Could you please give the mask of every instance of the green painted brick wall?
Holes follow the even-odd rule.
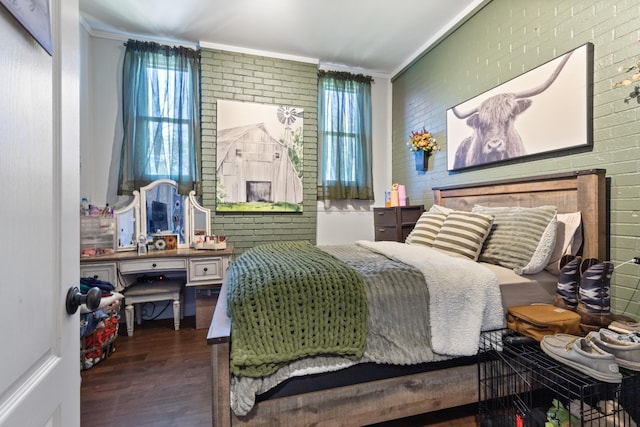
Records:
[[[203,177],[203,204],[212,210],[212,233],[229,236],[234,248],[234,253],[238,254],[260,243],[287,240],[306,240],[316,243],[317,215],[316,192],[317,170],[317,66],[313,64],[203,48],[202,53],[202,133]],[[296,214],[253,214],[215,213],[216,119],[216,100],[231,100],[273,105],[287,105],[304,109],[303,212]]]
[[[622,78],[618,67],[634,63],[640,56],[640,3],[636,0],[604,0],[596,1],[574,0],[493,0],[461,26],[393,79],[392,122],[392,181],[406,183],[408,195],[412,201],[423,202],[428,206],[433,202],[431,187],[532,175],[595,168],[606,168],[609,181],[610,215],[609,257],[616,265],[640,255],[640,110],[638,102],[623,102],[630,89],[611,89],[611,83]],[[466,171],[448,172],[446,162],[446,109],[486,91],[587,42],[594,43],[593,149],[562,152],[536,159]],[[444,149],[430,158],[429,171],[422,173],[415,172],[412,158],[405,145],[409,132],[423,126],[432,131]],[[622,312],[639,283],[640,266],[629,264],[616,269],[612,282],[612,306],[616,312]],[[640,318],[640,294],[636,292],[627,312]]]

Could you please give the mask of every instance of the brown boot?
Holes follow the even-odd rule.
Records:
[[[581,327],[585,332],[596,331],[603,327],[607,327],[613,320],[610,310],[610,284],[611,278],[614,268],[613,264],[609,262],[601,262],[592,258],[582,260],[580,269],[581,273],[580,285],[579,286],[577,311],[581,318]]]

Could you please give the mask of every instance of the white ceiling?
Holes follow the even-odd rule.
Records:
[[[325,67],[356,69],[375,75],[394,75],[464,19],[490,0],[218,0],[79,0],[81,19],[91,34],[99,36],[115,35],[178,44],[197,45],[208,47],[316,62]]]

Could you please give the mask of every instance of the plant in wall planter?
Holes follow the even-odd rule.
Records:
[[[623,66],[618,69],[619,72],[625,74],[634,73],[617,82],[612,82],[612,88],[624,87],[628,86],[635,85],[632,90],[624,101],[628,104],[633,98],[640,104],[640,60],[636,59],[634,64],[627,66]]]
[[[426,171],[428,166],[428,157],[435,151],[439,151],[440,148],[432,134],[424,128],[419,131],[412,131],[408,142],[407,143],[414,155],[416,167],[416,170],[421,171]]]

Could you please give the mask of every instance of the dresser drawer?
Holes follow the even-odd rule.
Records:
[[[80,277],[89,277],[105,281],[117,286],[116,279],[116,271],[117,271],[115,263],[98,263],[94,264],[80,264]]]
[[[200,282],[204,281],[211,282],[215,281],[222,282],[226,266],[223,257],[213,257],[211,258],[205,258],[189,259],[189,282]]]
[[[395,207],[390,208],[374,208],[374,226],[387,226],[392,227],[396,226],[397,221],[397,217],[396,215],[397,211]]]
[[[175,271],[179,270],[186,271],[187,267],[185,258],[174,258],[172,259],[150,259],[126,261],[120,261],[120,272],[123,274],[139,273],[159,271]]]
[[[397,234],[397,229],[394,225],[393,227],[375,225],[375,241],[396,241],[398,237]]]

